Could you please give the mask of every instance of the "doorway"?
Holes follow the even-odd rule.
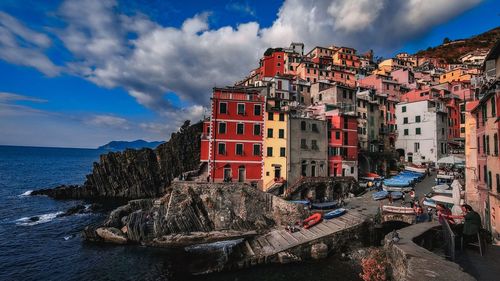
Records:
[[[228,164],[224,166],[223,174],[224,178],[223,177],[224,181],[228,181],[231,177],[231,168],[229,164]]]
[[[246,175],[245,171],[245,167],[244,166],[240,166],[238,170],[238,182],[244,182],[245,180]]]

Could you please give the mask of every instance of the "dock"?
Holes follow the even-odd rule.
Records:
[[[350,209],[342,216],[324,221],[308,229],[300,228],[300,231],[294,232],[290,232],[284,229],[276,229],[262,235],[254,237],[245,241],[241,247],[244,258],[238,262],[238,267],[248,267],[258,264],[279,262],[284,263],[278,260],[284,256],[290,260],[295,260],[297,261],[301,259],[301,255],[295,255],[294,252],[300,252],[305,247],[309,247],[315,244],[320,243],[330,244],[331,238],[344,232],[350,230],[360,227],[368,218],[368,214],[364,214],[356,209]]]

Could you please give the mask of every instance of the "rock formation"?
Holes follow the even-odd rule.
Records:
[[[105,237],[99,233],[96,234],[103,240],[116,243],[115,239],[109,239],[110,232],[118,235],[116,230],[122,229],[119,234],[123,233],[125,238],[129,241],[154,246],[166,247],[186,245],[203,242],[204,243],[234,238],[254,235],[268,230],[273,227],[293,223],[306,217],[302,205],[290,203],[270,194],[261,191],[249,185],[240,183],[212,183],[174,182],[166,195],[156,200],[146,199],[130,201],[128,205],[122,206],[111,213],[109,217],[101,227],[93,227],[108,235]],[[84,236],[90,240],[96,240],[96,235],[90,228],[84,232]],[[109,228],[109,232],[104,231]]]
[[[128,149],[122,152],[113,152],[101,155],[99,163],[94,163],[93,172],[87,176],[85,183],[81,186],[61,186],[51,189],[34,190],[30,195],[46,195],[58,199],[114,198],[130,199],[159,197],[164,194],[165,190],[170,184],[173,179],[185,171],[196,170],[200,168],[200,136],[202,129],[202,122],[192,125],[187,120],[177,133],[173,133],[169,141],[160,145],[154,150],[148,148],[139,150]]]

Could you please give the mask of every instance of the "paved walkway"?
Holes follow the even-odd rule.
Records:
[[[465,252],[457,252],[456,262],[467,272],[473,276],[479,281],[487,281],[500,280],[500,246],[488,245],[487,246],[484,256],[481,256],[477,247],[469,246],[463,250]]]

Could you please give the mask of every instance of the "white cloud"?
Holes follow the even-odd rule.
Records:
[[[28,96],[12,93],[4,92],[0,92],[0,103],[14,102],[19,101],[25,101],[41,103],[47,102],[47,100],[42,99]]]
[[[4,12],[0,11],[0,59],[15,64],[33,67],[48,76],[55,76],[59,74],[60,68],[53,63],[43,52],[47,48],[51,45],[51,41],[47,35],[42,33],[37,32],[26,27],[15,18]]]
[[[130,129],[130,125],[127,119],[110,115],[96,115],[85,121],[85,123],[98,126],[107,127],[112,127],[126,130]]]

